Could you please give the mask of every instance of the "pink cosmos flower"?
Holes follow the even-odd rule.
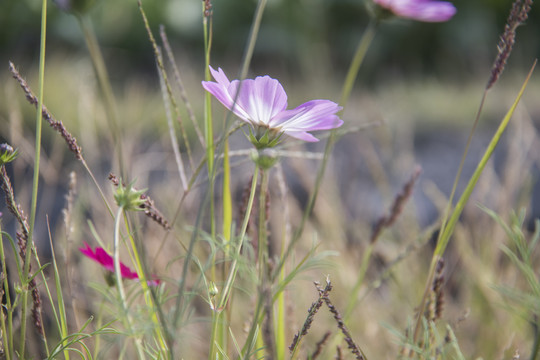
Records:
[[[115,272],[114,264],[114,260],[112,256],[107,253],[104,249],[100,247],[96,247],[95,251],[84,241],[85,248],[79,248],[79,251],[86,256],[102,265],[102,267],[111,272]],[[120,263],[121,273],[122,278],[131,279],[139,279],[138,274],[130,269],[129,267],[122,263]],[[155,286],[159,285],[160,281],[161,280],[156,279],[152,280],[149,280],[147,284]]]
[[[243,80],[240,88],[240,80],[230,81],[220,67],[217,71],[210,67],[211,73],[216,82],[206,81],[202,82],[203,87],[214,96],[226,107],[242,120],[250,124],[255,130],[256,137],[263,135],[265,130],[269,130],[271,134],[279,136],[284,133],[292,137],[309,142],[315,142],[319,140],[308,132],[319,130],[327,130],[339,127],[344,123],[336,114],[343,108],[330,100],[313,100],[305,103],[291,110],[287,110],[287,96],[279,81],[268,76],[260,76],[253,79]],[[239,86],[240,92],[237,97]]]
[[[430,0],[372,0],[378,5],[390,11],[396,15],[402,17],[425,22],[441,22],[448,21],[456,13],[456,9],[450,2]]]

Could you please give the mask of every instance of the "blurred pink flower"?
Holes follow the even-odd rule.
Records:
[[[396,15],[405,18],[426,22],[441,22],[448,21],[456,13],[456,9],[451,2],[431,0],[372,0],[378,5],[390,11]]]
[[[226,107],[242,120],[252,125],[255,131],[256,137],[261,136],[268,130],[277,137],[283,133],[298,139],[310,142],[317,142],[319,140],[307,132],[319,130],[327,130],[339,127],[344,123],[336,114],[343,108],[329,100],[313,100],[305,103],[294,109],[287,110],[287,96],[279,81],[268,76],[260,76],[253,79],[244,79],[240,87],[240,81],[236,80],[230,81],[220,67],[217,71],[210,67],[210,71],[216,82],[206,81],[202,82],[203,87],[214,96]],[[239,88],[241,93],[236,95]]]
[[[95,251],[84,241],[85,248],[79,248],[79,251],[86,256],[102,265],[102,267],[111,272],[115,272],[114,264],[114,260],[112,256],[107,253],[104,249],[100,247],[96,247]],[[131,279],[140,279],[137,273],[133,271],[127,266],[121,262],[120,265],[122,278]],[[148,285],[157,286],[161,282],[158,279],[148,280]]]

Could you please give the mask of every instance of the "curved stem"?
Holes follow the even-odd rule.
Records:
[[[263,13],[266,6],[267,0],[259,0],[255,12],[255,14],[250,31],[242,64],[241,72],[239,77],[242,81],[247,75],[248,69],[252,58],[255,45],[256,41],[259,31],[262,20]]]
[[[304,212],[298,228],[295,232],[281,260],[275,269],[272,278],[278,276],[286,260],[291,253],[296,243],[302,234],[307,220],[313,210],[326,168],[331,151],[337,139],[337,130],[333,129],[330,133],[330,135],[326,144],[321,165],[318,171],[313,191]],[[352,62],[347,73],[341,95],[340,105],[345,107],[348,100],[358,73],[359,69],[362,64],[368,49],[375,35],[378,23],[376,20],[372,20],[363,34]]]
[[[124,216],[125,221],[124,221],[133,255],[135,266],[144,295],[145,302],[150,312],[151,319],[154,326],[154,330],[163,355],[168,352],[167,342],[163,334],[156,310],[156,305],[154,302],[149,285],[149,281],[151,281],[144,270],[143,264],[135,243],[133,236],[131,234],[129,227],[129,223],[126,216]]]
[[[361,64],[362,64],[368,49],[375,35],[378,24],[378,20],[371,20],[363,34],[358,45],[356,52],[350,66],[347,74],[345,80],[342,90],[340,101],[341,106],[345,107],[350,96],[352,89],[357,77]]]
[[[477,183],[487,163],[494,151],[509,122],[512,117],[519,102],[531,77],[537,62],[535,60],[514,102],[500,123],[470,179],[467,184],[454,209],[450,215],[445,214],[445,218],[443,222],[445,225],[440,231],[436,247],[434,251],[421,303],[418,312],[413,338],[414,342],[418,340],[423,314],[427,301],[429,290],[433,280],[437,262],[443,255],[453,233],[455,226]]]
[[[26,320],[28,308],[28,280],[30,269],[30,265],[33,243],[33,234],[35,222],[37,203],[39,176],[40,158],[42,123],[42,113],[44,93],[45,50],[46,44],[47,0],[42,0],[42,10],[40,44],[38,101],[36,115],[36,121],[35,150],[33,182],[28,236],[26,242],[26,250],[24,262],[23,278],[20,280],[24,282],[24,291],[22,295],[21,324],[21,334],[19,355],[21,359],[25,359],[26,327]],[[48,349],[46,339],[44,338],[46,348]]]
[[[268,260],[269,256],[268,252],[267,221],[267,217],[266,198],[268,186],[268,169],[261,169],[261,182],[259,192],[259,214],[258,237],[258,256],[259,274],[258,295],[259,299],[257,308],[254,316],[254,320],[247,339],[246,344],[250,344],[257,328],[260,328],[261,323],[264,322],[264,314],[259,315],[263,308],[264,299],[267,295],[268,277]],[[271,347],[272,344],[264,344],[267,349],[262,349],[257,353],[257,357],[274,358],[273,350]],[[272,319],[267,319],[267,321],[272,321]]]
[[[139,359],[144,359],[145,357],[140,338],[134,335],[130,316],[128,310],[127,302],[125,292],[123,285],[119,255],[120,227],[123,211],[123,207],[119,207],[116,214],[115,218],[113,255],[117,289],[119,293],[122,306],[125,317],[126,324],[131,335],[135,336],[135,343],[137,350]]]
[[[245,215],[242,224],[239,239],[228,276],[222,291],[222,294],[219,301],[215,305],[213,310],[212,323],[213,323],[212,330],[209,357],[210,360],[215,359],[214,355],[220,356],[216,353],[215,346],[215,341],[219,323],[220,324],[222,311],[225,307],[227,303],[238,271],[237,266],[248,225],[251,214],[254,199],[257,186],[258,170],[259,170],[256,166],[252,179],[251,188]]]
[[[4,349],[4,355],[7,360],[12,360],[13,344],[12,317],[12,308],[9,287],[9,280],[8,278],[5,257],[2,231],[1,222],[0,223],[0,271],[2,275],[3,279],[0,279],[3,282],[0,285],[5,295],[5,305],[3,305],[7,311],[6,316],[0,316],[1,331],[3,335]],[[7,319],[7,328],[6,325],[6,317]]]

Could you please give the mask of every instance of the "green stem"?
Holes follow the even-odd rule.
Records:
[[[258,252],[259,274],[259,279],[261,282],[260,286],[264,286],[265,280],[268,276],[267,272],[268,252],[266,221],[266,195],[268,187],[268,169],[261,169],[261,180],[259,198],[259,217],[258,240]]]
[[[245,79],[247,75],[248,69],[252,58],[255,45],[257,39],[264,10],[266,6],[267,0],[259,0],[257,6],[251,28],[245,51],[240,75],[240,79]]]
[[[215,202],[214,198],[215,190],[215,175],[216,173],[214,161],[215,153],[215,147],[213,131],[213,122],[211,102],[211,94],[205,91],[204,104],[204,126],[206,146],[206,152],[208,176],[209,210],[210,228],[211,239],[216,240]],[[210,69],[210,58],[212,43],[212,20],[211,16],[206,16],[205,11],[205,1],[202,2],[204,42],[205,56],[205,81],[211,80]],[[215,283],[216,277],[215,261],[212,261],[211,272],[211,279]]]
[[[225,243],[225,253],[227,257],[230,247],[231,234],[232,222],[232,200],[230,184],[230,167],[229,146],[228,139],[226,139],[224,144],[223,157],[223,203],[222,207],[223,211],[223,225],[222,223],[223,230],[222,230]]]
[[[238,260],[240,256],[242,247],[245,237],[252,209],[257,186],[258,170],[256,166],[252,179],[251,188],[245,215],[243,220],[238,242],[229,273],[221,294],[220,300],[216,304],[213,312],[212,323],[212,329],[209,359],[214,360],[219,357],[219,352],[216,351],[215,342],[219,322],[222,321],[221,316],[223,310],[227,304],[237,273]]]
[[[263,320],[262,312],[263,304],[264,299],[262,295],[262,291],[259,291],[259,295],[257,298],[257,302],[255,310],[253,316],[252,325],[251,323],[250,331],[246,339],[244,347],[242,350],[242,359],[252,359],[251,353],[253,349],[253,345],[257,342],[253,341],[255,337],[258,333],[259,325]],[[261,353],[257,353],[257,357],[256,355],[255,358],[262,358]]]
[[[135,343],[138,354],[139,359],[144,359],[145,357],[140,338],[134,334],[130,316],[128,310],[128,306],[122,279],[119,255],[120,228],[120,224],[123,212],[123,207],[119,207],[116,214],[115,219],[114,240],[114,244],[113,255],[115,272],[116,276],[116,280],[117,288],[119,293],[122,306],[125,317],[126,324],[128,328],[130,335],[135,336]]]
[[[213,177],[214,159],[214,152],[213,129],[212,123],[211,100],[211,94],[206,91],[204,102],[205,136],[206,148],[206,152],[208,172],[211,177]],[[209,68],[210,64],[210,57],[212,42],[212,23],[211,18],[204,16],[203,19],[204,44],[205,54],[205,81],[211,81],[211,76]],[[203,2],[203,12],[205,5]]]
[[[286,260],[292,252],[292,250],[302,234],[306,223],[314,207],[326,168],[331,151],[337,139],[337,130],[333,129],[330,133],[330,135],[326,144],[321,165],[318,171],[315,183],[314,190],[311,195],[301,220],[298,228],[295,232],[279,264],[277,265],[272,278],[278,276]],[[374,19],[368,26],[361,38],[357,50],[349,68],[342,91],[340,105],[345,107],[348,100],[358,73],[359,69],[362,64],[368,49],[375,35],[378,23]]]
[[[0,313],[0,319],[4,345],[4,355],[6,356],[6,360],[11,360],[12,356],[13,343],[12,324],[12,309],[9,288],[9,280],[7,276],[7,271],[5,257],[1,224],[0,221],[0,253],[1,271],[3,278],[3,283],[2,285],[6,300],[5,306],[7,311],[7,321],[8,323],[6,328],[6,324],[5,317]]]
[[[151,319],[154,326],[154,330],[158,340],[159,345],[163,354],[168,353],[168,347],[162,331],[156,311],[156,306],[153,300],[150,288],[148,284],[149,279],[144,270],[142,262],[133,237],[130,232],[128,219],[127,218],[127,214],[124,213],[125,225],[133,255],[135,261],[134,261],[139,279],[144,295],[145,302],[150,312]]]
[[[63,296],[63,292],[60,279],[60,276],[51,234],[49,225],[48,227],[49,239],[51,248],[53,271],[54,269],[54,277],[55,283],[58,313],[53,305],[52,309],[57,322],[57,326],[60,333],[62,339],[67,339],[68,335],[68,327],[65,308],[65,304]],[[67,348],[68,344],[68,340],[64,340],[62,343],[64,358],[66,360],[70,360],[69,351]],[[52,302],[53,297],[47,284],[47,279],[42,272],[45,287],[49,298]],[[37,253],[36,256],[37,259]]]
[[[277,310],[275,318],[276,323],[275,326],[274,334],[276,345],[276,360],[285,360],[289,350],[286,344],[286,338],[287,334],[285,326],[286,307],[285,304],[285,293],[283,290],[277,289],[274,296],[275,301],[277,304]],[[287,199],[288,195],[282,166],[277,163],[277,180],[280,190],[280,197],[283,208],[281,213],[282,217],[281,245],[280,248],[280,259],[283,258],[287,242],[289,241],[290,235],[290,214]],[[286,270],[283,266],[279,274],[278,284],[284,283],[286,276]]]
[[[430,287],[432,283],[437,262],[443,255],[453,233],[455,226],[477,183],[488,161],[491,157],[513,114],[522,96],[529,81],[533,71],[536,65],[535,61],[514,102],[509,110],[499,125],[498,129],[493,136],[466,187],[458,201],[444,228],[440,232],[436,247],[433,255],[421,303],[419,309],[413,336],[413,340],[416,342],[418,338],[421,326],[423,313],[426,305]]]
[[[36,114],[36,122],[35,153],[32,194],[28,238],[26,244],[26,250],[23,277],[21,280],[24,282],[24,290],[22,296],[21,323],[21,328],[20,347],[19,354],[21,359],[25,359],[26,331],[26,320],[28,308],[28,280],[30,269],[30,265],[33,243],[33,234],[35,222],[37,202],[39,177],[41,140],[42,124],[42,111],[44,100],[44,83],[45,61],[46,35],[47,9],[47,0],[42,0],[42,7],[41,29],[40,42],[39,75],[38,103]]]
[[[268,253],[266,211],[266,197],[268,186],[268,169],[261,169],[261,180],[259,198],[259,214],[258,237],[258,255],[259,273],[258,296],[260,298],[259,305],[255,313],[254,319],[258,319],[258,315],[262,308],[262,306],[266,293],[266,289],[268,285]],[[261,326],[260,321],[254,321],[250,333],[245,344],[249,344],[256,328]],[[266,357],[273,358],[272,354],[274,353],[271,348],[269,353],[262,349],[257,353],[257,357]],[[267,347],[272,345],[270,344],[264,344]],[[264,316],[260,319],[264,322]],[[270,321],[273,319],[269,319],[266,321]]]
[[[363,34],[358,45],[356,52],[350,66],[347,74],[345,80],[342,90],[340,101],[341,106],[345,107],[347,103],[351,93],[352,89],[357,77],[361,64],[362,64],[368,49],[375,35],[378,24],[378,20],[371,20]]]

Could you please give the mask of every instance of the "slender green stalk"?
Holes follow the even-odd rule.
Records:
[[[55,314],[55,317],[59,318],[59,331],[62,339],[67,339],[68,335],[68,327],[62,288],[54,248],[49,227],[49,237],[53,264],[55,285],[56,289],[57,301],[59,315],[57,317],[55,309],[53,305],[53,310]],[[68,349],[64,347],[63,353],[66,360],[70,358]],[[62,343],[63,347],[67,345],[67,340]],[[49,291],[49,297],[52,304],[52,297]],[[44,282],[46,285],[47,283],[45,280]],[[47,289],[48,292],[48,286]]]
[[[126,324],[128,328],[130,335],[134,336],[135,340],[135,343],[139,359],[143,359],[145,358],[141,340],[138,336],[134,334],[130,314],[129,316],[128,306],[122,279],[119,255],[120,227],[122,216],[124,210],[123,207],[119,207],[116,214],[115,218],[114,241],[113,257],[114,261],[114,265],[116,277],[116,282],[125,318]]]
[[[222,321],[222,313],[229,299],[236,276],[237,272],[238,260],[240,256],[242,247],[250,218],[257,186],[257,181],[259,169],[256,166],[252,179],[251,188],[245,215],[242,224],[240,232],[239,239],[227,279],[221,293],[221,296],[214,309],[212,321],[212,331],[209,358],[211,360],[215,360],[214,354],[219,357],[219,352],[216,351],[215,342],[219,322]]]
[[[419,310],[414,332],[413,339],[416,342],[418,338],[421,326],[421,321],[434,275],[437,263],[444,253],[457,222],[488,161],[493,153],[511,118],[525,90],[536,64],[536,59],[522,86],[513,104],[501,122],[476,168],[464,191],[451,214],[446,226],[441,232],[433,255],[423,296]]]
[[[264,286],[265,281],[268,276],[267,270],[268,260],[268,251],[266,221],[266,198],[269,178],[267,169],[261,169],[261,180],[259,198],[259,217],[258,240],[258,252],[259,274],[259,281],[261,282],[260,286]]]
[[[260,325],[264,318],[263,316],[264,314],[262,310],[264,300],[263,296],[257,296],[257,302],[253,316],[252,323],[242,351],[242,358],[247,360],[252,358],[253,346],[257,344],[259,338],[260,332],[259,334]],[[258,352],[256,358],[260,358],[262,354]],[[259,292],[262,293],[262,291]]]
[[[362,64],[368,49],[375,35],[378,24],[378,20],[372,19],[368,25],[361,38],[354,56],[346,76],[341,95],[340,100],[340,105],[345,107],[347,103],[351,93],[352,89],[357,77],[360,67]]]
[[[222,231],[225,244],[225,255],[228,255],[229,247],[230,249],[229,243],[231,239],[232,217],[232,200],[230,184],[230,178],[231,174],[230,171],[230,167],[229,146],[228,139],[226,139],[224,144],[223,159],[223,202],[222,209],[223,213],[222,215],[223,227]]]
[[[3,290],[6,300],[5,306],[7,311],[7,328],[5,318],[2,313],[0,316],[0,320],[3,337],[4,355],[6,356],[6,360],[12,360],[13,342],[12,313],[13,315],[9,287],[9,280],[7,276],[7,271],[4,251],[2,229],[0,220],[0,253],[1,271],[3,278],[3,285],[2,283]]]
[[[276,345],[276,353],[275,355],[277,360],[284,360],[286,356],[288,349],[286,345],[286,339],[285,318],[286,314],[285,297],[284,291],[278,291],[275,297],[275,301],[277,304],[277,309],[275,318],[276,322],[275,327],[274,334]],[[281,249],[280,258],[282,258],[284,254],[287,242],[290,236],[290,218],[289,209],[287,203],[287,188],[285,181],[282,167],[277,163],[277,178],[281,195],[280,195],[283,206],[283,226],[281,240]],[[283,282],[286,277],[285,268],[283,266],[279,275],[278,284]]]
[[[439,240],[445,229],[447,220],[452,207],[455,194],[464,165],[472,139],[479,121],[487,95],[488,89],[485,89],[474,121],[471,129],[469,133],[468,137],[458,169],[455,176],[452,189],[450,195],[448,199],[448,203],[445,209],[442,220],[441,225],[439,232]]]
[[[125,226],[130,242],[130,244],[133,255],[137,273],[139,277],[139,283],[140,283],[144,294],[144,298],[148,309],[149,310],[157,339],[162,352],[167,354],[168,350],[167,343],[163,335],[157,314],[156,313],[156,306],[154,303],[148,283],[149,279],[144,270],[139,253],[136,246],[134,239],[130,231],[127,216],[124,211]]]
[[[285,339],[286,335],[285,322],[286,307],[285,306],[285,292],[280,292],[277,296],[276,303],[277,301],[276,323],[275,327],[276,351],[275,355],[277,360],[281,360],[285,359],[286,348]],[[279,280],[281,283],[285,278],[285,269],[283,268],[280,275]]]
[[[244,79],[246,78],[250,63],[252,58],[255,45],[258,35],[260,27],[262,21],[262,17],[266,6],[267,0],[259,0],[255,12],[254,19],[251,26],[250,32],[245,51],[240,75],[240,79]]]
[[[205,138],[207,154],[207,164],[209,173],[211,173],[213,169],[214,159],[214,152],[213,131],[211,107],[211,94],[207,92],[205,94],[204,106],[205,114],[204,112],[205,126],[204,130],[205,132]],[[205,62],[205,80],[210,82],[211,76],[209,67],[210,65],[210,57],[212,42],[212,24],[211,17],[203,16],[203,32],[204,40]],[[205,4],[203,2],[203,13]]]
[[[261,180],[259,198],[259,214],[258,237],[258,255],[259,273],[258,296],[260,299],[259,303],[262,305],[266,296],[266,290],[268,286],[268,250],[267,235],[266,198],[268,186],[268,169],[261,169]],[[269,348],[265,352],[264,346],[268,347],[272,344],[264,344],[264,339],[261,333],[257,340],[258,345],[263,345],[257,347],[262,348],[258,353],[256,357],[267,357],[272,358],[273,351]],[[263,325],[255,321],[252,326],[252,331]],[[253,319],[258,319],[259,306]],[[267,319],[270,323],[273,319]],[[260,320],[264,322],[264,317]],[[249,334],[247,339],[250,339]]]
[[[314,189],[310,197],[299,225],[292,238],[281,260],[274,271],[274,278],[279,274],[286,260],[290,255],[296,243],[302,234],[307,220],[311,213],[314,207],[326,168],[331,151],[337,139],[337,129],[332,129],[325,147],[322,161],[316,177]],[[376,20],[372,20],[363,34],[358,45],[357,49],[346,76],[340,99],[340,105],[345,107],[347,103],[359,70],[362,64],[368,49],[375,35],[378,23]]]
[[[25,359],[26,331],[26,320],[28,308],[28,295],[29,291],[28,286],[31,258],[33,243],[33,234],[35,222],[37,202],[39,177],[41,143],[42,121],[42,111],[44,100],[44,84],[45,58],[47,19],[47,0],[42,0],[42,14],[41,23],[40,46],[38,103],[37,107],[35,128],[36,132],[35,141],[35,150],[32,195],[30,212],[29,231],[26,246],[26,250],[24,268],[22,281],[24,285],[24,290],[22,295],[20,341],[20,346],[19,355],[21,359]]]
[[[223,231],[223,235],[226,242],[230,241],[231,237],[232,212],[230,186],[230,170],[228,137],[229,133],[226,129],[225,136],[222,141],[223,151],[223,211],[222,217]],[[255,13],[245,50],[239,79],[244,79],[247,75],[250,63],[252,58],[255,45],[267,0],[259,0]],[[221,329],[223,330],[225,325],[221,317],[221,313],[214,312],[213,316],[212,337],[210,356],[215,352],[216,332],[218,324],[221,323]],[[225,287],[226,295],[220,299],[225,299],[224,303],[227,303],[229,295],[228,283],[236,276],[236,256],[233,261],[233,266],[230,270]],[[208,47],[206,47],[207,37],[211,40],[211,32],[205,34],[205,45],[207,58],[206,67],[206,80],[210,79],[209,67],[210,41]],[[207,158],[209,162],[208,167],[213,169],[213,173],[216,171],[214,165],[209,163],[215,155],[214,149],[211,149],[213,157],[209,157],[210,151],[207,146]],[[208,99],[205,108],[205,113],[211,114],[210,102],[211,96],[207,92],[205,100]],[[230,112],[225,120],[225,129],[229,128],[231,114]],[[225,349],[224,336],[219,336],[221,349]],[[211,199],[210,209],[212,215],[214,214],[213,207],[213,200]],[[245,232],[243,229],[240,236],[242,245]],[[215,278],[215,269],[213,265],[212,270],[212,277]],[[225,247],[225,252],[229,250],[228,242]],[[252,201],[248,206],[251,213]],[[226,335],[225,331],[221,331],[222,335]],[[206,29],[206,16],[205,18],[205,31]],[[212,182],[213,175],[209,178]],[[252,186],[252,192],[256,190]],[[254,176],[255,183],[256,185],[256,176]]]
[[[208,191],[210,192],[210,212],[211,232],[212,238],[215,238],[215,220],[214,189],[215,173],[214,169],[215,145],[214,143],[211,104],[211,95],[209,92],[205,92],[204,105],[204,126],[206,146],[207,165],[209,178],[209,187]],[[209,67],[210,65],[210,57],[212,42],[212,20],[211,16],[203,16],[204,47],[205,51],[205,80],[210,82],[211,78]],[[205,2],[202,3],[204,14],[205,8],[204,10]]]
[[[230,258],[231,245],[230,247],[233,211],[232,208],[232,198],[230,184],[230,170],[229,145],[228,138],[224,140],[223,157],[223,174],[222,191],[223,195],[222,202],[222,234],[224,242],[223,250],[225,258]],[[223,320],[220,324],[216,341],[217,343],[224,353],[227,353],[227,322]],[[224,262],[221,267],[221,280],[224,281],[226,274],[226,267]],[[215,271],[216,263],[214,258],[212,264],[213,276],[215,276]],[[231,313],[229,307],[227,312],[227,316],[230,317]]]

